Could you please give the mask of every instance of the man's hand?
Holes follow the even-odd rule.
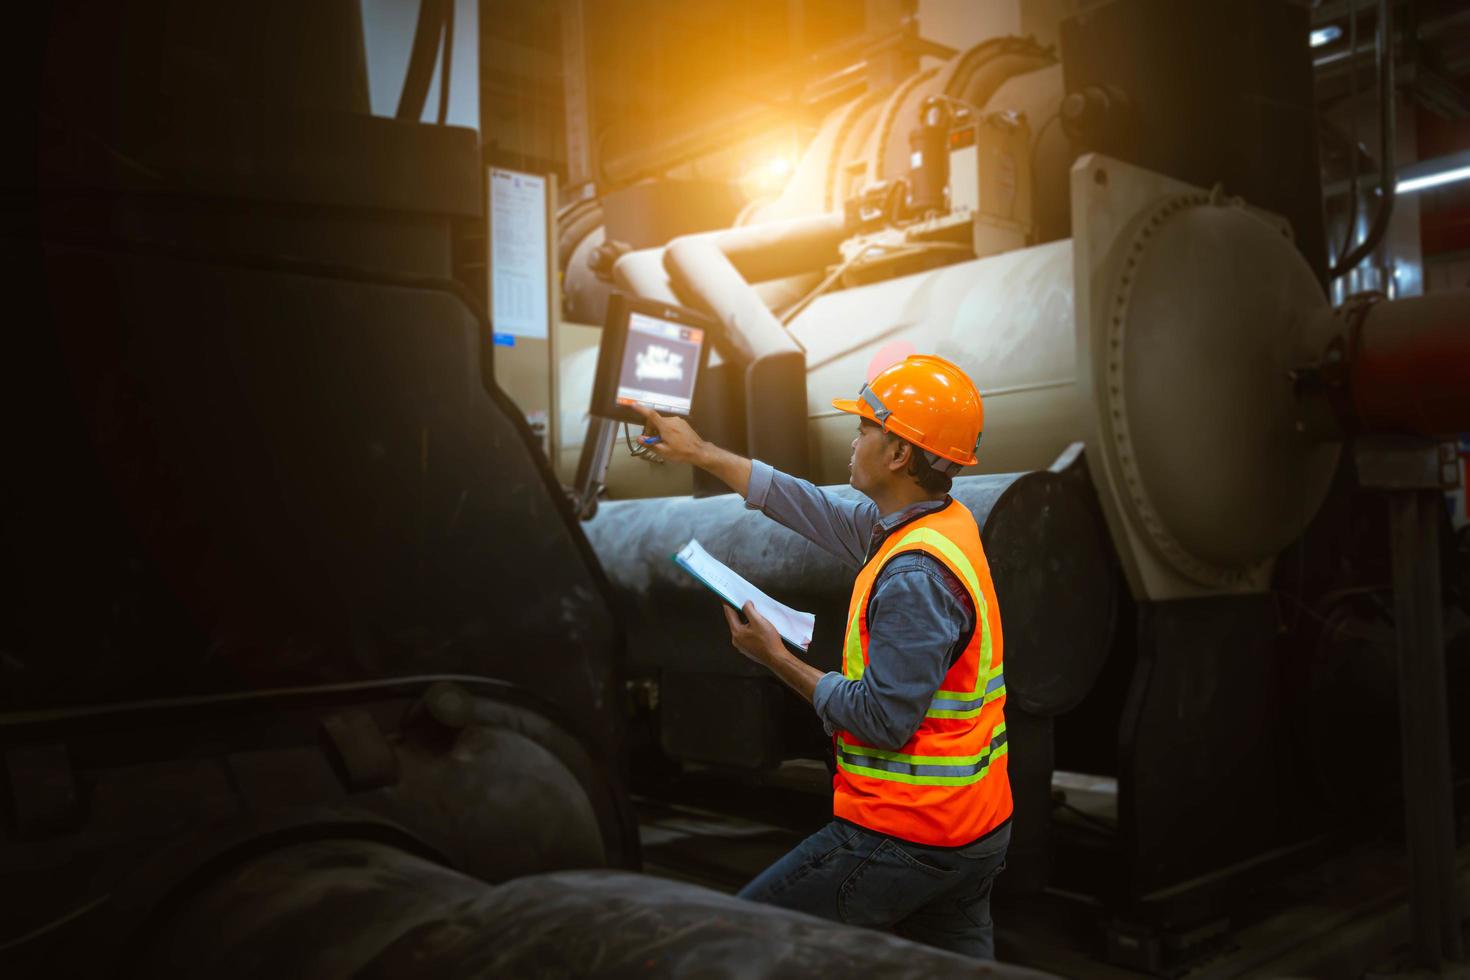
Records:
[[[649,436],[658,436],[658,440],[646,444],[661,457],[669,461],[702,465],[707,453],[708,446],[685,420],[676,416],[664,417],[651,408],[634,404],[633,409],[644,417],[646,433],[639,441],[644,441]]]
[[[747,622],[741,623],[740,615],[727,605],[723,609],[731,632],[732,644],[749,659],[768,668],[784,683],[809,702],[813,701],[816,685],[822,673],[791,653],[785,646],[776,628],[756,611],[753,603],[748,601],[742,609]]]
[[[722,607],[731,631],[732,644],[743,654],[754,662],[770,667],[777,659],[788,655],[775,626],[757,612],[753,602],[747,602],[743,608],[743,613],[747,622],[742,623],[740,617],[728,604]]]

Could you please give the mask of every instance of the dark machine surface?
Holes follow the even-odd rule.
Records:
[[[57,0],[25,5],[6,22],[4,63],[21,116],[14,148],[0,158],[0,257],[8,302],[0,383],[0,963],[4,976],[517,975],[536,973],[807,975],[865,969],[897,975],[1022,975],[645,877],[631,778],[680,765],[755,806],[785,806],[742,785],[802,763],[807,801],[822,793],[823,738],[808,709],[728,649],[717,604],[667,559],[692,536],[785,602],[818,614],[811,662],[834,666],[851,573],[729,497],[611,503],[583,530],[517,408],[495,384],[484,297],[483,148],[472,131],[421,123],[438,35],[452,33],[452,3],[425,0],[397,119],[371,117],[358,0],[217,5],[171,0]],[[1328,499],[1259,593],[1150,601],[1126,594],[1086,463],[1072,450],[1050,470],[962,478],[955,493],[979,518],[1004,612],[1017,832],[1006,877],[1012,913],[1106,946],[1092,958],[1175,976],[1254,927],[1263,888],[1367,840],[1385,850],[1384,873],[1317,880],[1290,900],[1341,893],[1370,904],[1411,897],[1414,956],[1432,966],[1461,952],[1466,715],[1470,622],[1470,553],[1444,527],[1437,435],[1465,427],[1466,303],[1462,295],[1348,304],[1329,347],[1290,379],[1345,450]],[[1325,267],[1304,45],[1306,8],[1252,0],[1227,24],[1221,5],[1115,0],[1063,22],[1058,56],[1020,38],[988,42],[949,71],[997,56],[1062,77],[1064,103],[1037,175],[1044,240],[1066,236],[1059,194],[1076,151],[1100,151],[1283,212],[1319,280]],[[848,229],[834,199],[832,215],[714,232],[673,249],[665,279],[700,295],[725,327],[758,314],[701,391],[712,437],[801,473],[808,460],[805,352],[750,284],[838,263]],[[609,231],[640,247],[731,219],[732,202],[660,223],[648,188],[608,201]],[[782,849],[817,810],[802,804],[778,820]],[[891,145],[906,147],[909,119],[894,106]]]
[[[198,962],[143,960],[153,928],[213,874],[288,842],[321,838],[389,843],[489,882],[556,868],[638,865],[636,829],[622,781],[615,662],[621,640],[601,572],[515,409],[489,379],[488,323],[455,271],[463,230],[481,214],[478,151],[474,133],[367,116],[356,3],[322,5],[307,19],[283,3],[241,19],[186,4],[57,4],[37,11],[27,43],[45,51],[34,109],[34,144],[10,164],[3,250],[12,300],[35,315],[10,324],[3,386],[6,487],[0,724],[6,817],[0,848],[6,959],[39,972],[205,974]],[[273,27],[283,32],[270,62],[254,61],[247,48]],[[219,56],[212,74],[187,57],[202,50]]]
[[[354,0],[232,8],[155,0],[36,5],[15,27],[31,141],[5,162],[0,255],[15,308],[0,376],[0,429],[7,451],[0,556],[0,965],[5,976],[433,976],[724,972],[790,977],[859,958],[897,976],[1037,975],[1011,967],[981,967],[889,937],[853,938],[823,922],[640,876],[639,833],[625,782],[621,625],[601,568],[517,408],[495,384],[483,296],[482,167],[474,132],[417,123],[428,86],[417,44],[399,120],[368,115],[359,6]],[[448,32],[446,4],[426,4],[420,27]]]

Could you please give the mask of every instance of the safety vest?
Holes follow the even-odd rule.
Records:
[[[1012,799],[1008,779],[1001,621],[995,593],[976,522],[967,508],[952,499],[947,505],[895,529],[863,567],[853,587],[844,642],[843,675],[850,680],[860,680],[867,666],[869,641],[868,604],[872,586],[885,563],[901,553],[920,550],[942,562],[968,590],[976,615],[976,626],[966,648],[949,669],[912,738],[896,752],[867,745],[847,730],[835,732],[834,816],[874,831],[924,845],[952,847],[970,843],[998,826],[1012,815]]]

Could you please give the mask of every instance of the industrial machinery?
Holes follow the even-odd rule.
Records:
[[[594,321],[601,285],[711,313],[724,327],[693,423],[708,438],[820,484],[845,483],[852,423],[828,405],[910,350],[939,353],[966,368],[987,400],[978,474],[958,478],[954,495],[974,510],[993,566],[1004,619],[1017,835],[1006,883],[1013,891],[1084,894],[1105,910],[1114,959],[1157,970],[1220,937],[1233,890],[1398,818],[1406,795],[1418,949],[1429,961],[1460,948],[1453,879],[1450,737],[1463,773],[1470,740],[1463,716],[1447,723],[1445,653],[1452,699],[1467,694],[1467,556],[1454,553],[1437,496],[1457,478],[1437,439],[1470,426],[1470,294],[1353,300],[1337,310],[1328,303],[1304,8],[1266,2],[1226,5],[1117,0],[1062,22],[1060,54],[1022,38],[998,38],[834,111],[821,126],[781,196],[749,207],[734,228],[686,235],[654,249],[607,248],[579,267],[582,244],[569,242],[568,306]],[[787,603],[819,613],[811,663],[834,667],[851,572],[695,476],[692,498],[643,500],[637,464],[625,462],[605,479],[611,494],[587,528],[629,622],[629,665],[657,695],[644,722],[665,754],[683,762],[759,767],[824,751],[811,716],[757,669],[723,655],[718,612],[666,557],[691,536]],[[1105,842],[1067,851],[1052,835],[1055,769],[1116,778]],[[1374,731],[1345,707],[1394,687],[1401,706],[1378,709]],[[1388,745],[1370,766],[1346,763],[1364,739]],[[583,448],[584,472],[605,434],[594,425]],[[1364,636],[1397,637],[1396,661]]]
[[[425,3],[398,119],[370,116],[357,0],[247,5],[65,0],[24,7],[8,24],[7,67],[20,68],[28,141],[6,156],[1,244],[9,301],[0,414],[6,452],[0,602],[0,970],[6,976],[433,976],[622,970],[683,974],[733,957],[771,972],[817,962],[841,971],[857,961],[939,975],[965,963],[891,937],[863,938],[692,887],[643,879],[625,779],[620,622],[604,574],[518,411],[495,384],[474,250],[482,213],[482,161],[473,131],[420,123],[438,38],[452,30],[448,4]]]

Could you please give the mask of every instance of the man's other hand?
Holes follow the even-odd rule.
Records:
[[[701,465],[706,454],[707,445],[683,418],[675,416],[661,416],[651,408],[634,404],[633,409],[644,417],[646,433],[639,438],[652,451],[669,461]],[[649,442],[651,436],[658,436],[656,440]]]
[[[753,602],[747,602],[742,609],[746,622],[741,622],[740,615],[728,605],[722,606],[731,632],[732,644],[745,656],[755,662],[769,667],[786,652],[779,634],[773,624],[758,613]]]

